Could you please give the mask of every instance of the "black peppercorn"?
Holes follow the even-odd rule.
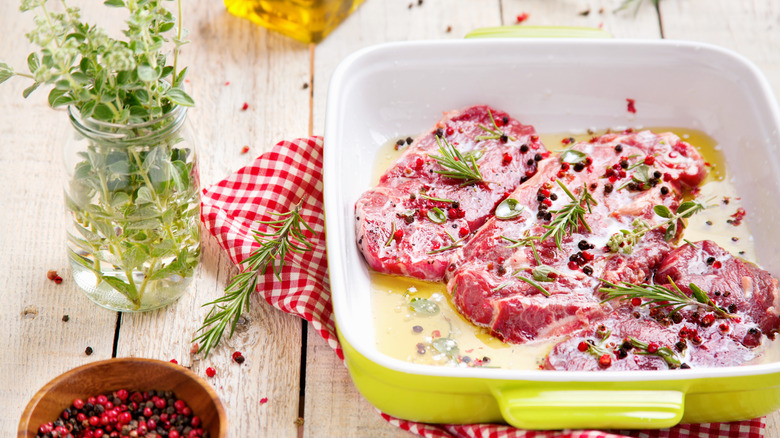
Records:
[[[616,153],[621,153],[623,150],[623,146],[620,144],[619,144],[615,146],[614,149]]]
[[[87,346],[85,350],[85,354],[89,356],[90,355],[94,352],[93,351],[92,347],[88,346]]]
[[[525,153],[528,152],[529,148],[528,145],[525,144],[520,147],[520,151],[521,153]]]

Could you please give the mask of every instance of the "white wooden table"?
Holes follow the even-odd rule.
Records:
[[[218,371],[210,380],[226,405],[230,419],[231,436],[380,437],[410,436],[386,423],[356,391],[346,371],[330,348],[298,318],[276,311],[255,296],[246,326],[205,361],[190,355],[190,339],[206,314],[201,304],[221,296],[227,281],[237,272],[213,240],[204,233],[202,263],[191,288],[174,306],[144,314],[119,314],[92,305],[71,280],[63,239],[67,218],[62,199],[61,143],[71,128],[64,113],[47,108],[45,92],[38,92],[25,101],[20,96],[27,83],[16,77],[0,87],[0,223],[0,437],[13,437],[24,405],[45,382],[68,369],[94,360],[128,356],[175,360],[204,376],[209,365]],[[219,0],[184,0],[185,25],[193,42],[183,50],[184,65],[189,65],[189,89],[199,105],[189,115],[200,145],[200,170],[204,187],[217,182],[281,140],[322,133],[328,81],[336,65],[346,55],[362,47],[387,41],[460,38],[474,28],[516,23],[518,14],[529,13],[526,25],[560,25],[602,27],[618,38],[666,38],[704,41],[736,50],[757,64],[780,94],[780,0],[662,0],[658,11],[646,0],[637,12],[613,12],[622,0],[423,0],[369,0],[320,45],[304,45],[227,14]],[[32,16],[19,14],[15,0],[0,3],[0,59],[21,69],[31,48],[23,34],[31,28]],[[122,20],[96,0],[77,1],[90,21]],[[777,412],[768,418],[766,436],[780,436]],[[45,277],[50,268],[59,271],[66,281],[57,286]],[[230,360],[231,352],[240,350],[248,360],[240,366]],[[87,345],[95,351],[91,356],[84,354]],[[245,101],[250,105],[247,111],[239,110]],[[240,153],[246,144],[251,152]]]

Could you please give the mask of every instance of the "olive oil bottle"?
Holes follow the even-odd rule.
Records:
[[[231,14],[248,19],[267,28],[291,37],[306,43],[319,42],[341,23],[354,10],[361,4],[364,0],[225,0],[224,3]]]

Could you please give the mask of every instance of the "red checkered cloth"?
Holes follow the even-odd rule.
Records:
[[[320,136],[280,142],[270,151],[257,158],[253,163],[205,190],[202,199],[202,220],[207,229],[227,252],[233,262],[239,265],[258,245],[254,238],[253,230],[267,230],[257,222],[277,219],[271,213],[288,211],[301,201],[301,215],[314,231],[314,235],[307,235],[315,250],[301,254],[289,253],[281,274],[282,281],[278,281],[270,270],[258,281],[258,290],[273,307],[306,319],[343,361],[343,353],[336,335],[327,270],[323,206],[322,161],[323,144]],[[738,437],[761,438],[765,425],[763,418],[740,422],[682,425],[670,429],[637,431],[526,431],[499,424],[431,425],[398,419],[382,413],[384,420],[402,429],[429,438],[469,437],[512,438],[605,438],[628,437],[651,438]]]

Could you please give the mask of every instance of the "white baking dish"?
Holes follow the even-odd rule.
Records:
[[[625,372],[571,372],[435,367],[408,363],[383,355],[375,347],[368,269],[355,243],[354,203],[370,187],[376,150],[388,140],[429,130],[445,111],[486,103],[545,133],[638,126],[676,126],[700,130],[715,138],[722,148],[754,234],[757,254],[763,268],[780,275],[780,161],[780,111],[766,80],[751,63],[739,55],[714,46],[688,42],[555,39],[485,39],[477,40],[395,43],[359,50],[344,60],[333,75],[328,96],[325,135],[325,202],[329,266],[335,316],[353,380],[367,399],[390,414],[414,420],[440,422],[504,421],[519,427],[536,428],[591,427],[667,427],[679,422],[729,421],[763,415],[780,407],[780,363],[713,369]],[[637,114],[626,111],[626,98],[635,99]]]

